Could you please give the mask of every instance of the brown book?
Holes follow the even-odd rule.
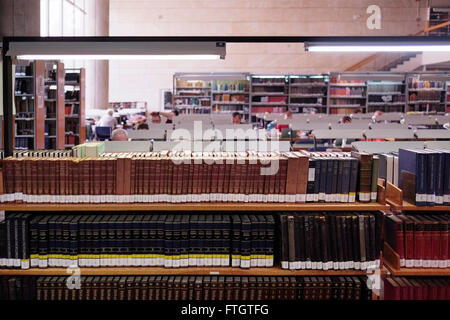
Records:
[[[217,158],[220,162],[219,164],[215,164],[218,166],[217,188],[217,192],[220,194],[226,193],[224,191],[224,187],[225,169],[226,165],[225,162],[226,160],[223,154],[224,153],[218,153]]]
[[[249,277],[244,276],[241,278],[240,299],[245,301],[248,300],[249,300]]]
[[[225,278],[224,276],[220,276],[218,277],[217,294],[217,300],[222,301],[225,299]]]
[[[188,300],[188,281],[189,277],[187,276],[183,276],[181,280],[180,286],[181,300]]]
[[[225,277],[225,300],[233,300],[233,278],[232,276],[229,276]]]
[[[100,300],[100,277],[96,276],[94,276],[92,280],[92,300]]]
[[[154,288],[154,300],[162,300],[161,297],[161,288],[162,276],[155,276],[153,288]]]
[[[32,193],[32,171],[31,173],[32,167],[32,158],[28,158],[24,160],[25,173],[24,175],[26,184],[24,193],[31,195]],[[4,194],[3,185],[3,180],[1,176],[0,177],[0,194]]]
[[[351,155],[359,160],[359,171],[358,188],[357,186],[358,194],[358,198],[360,202],[369,202],[370,200],[371,185],[372,173],[372,169],[373,155],[368,153],[351,151]]]
[[[131,191],[131,157],[132,156],[128,155],[124,158],[124,164],[123,181],[122,181],[125,195],[129,195],[132,194]]]
[[[249,300],[252,301],[257,299],[257,294],[256,296],[257,288],[257,278],[255,277],[249,277]]]
[[[262,277],[256,277],[256,300],[263,300],[264,298],[263,292],[264,290],[264,278]]]
[[[297,282],[295,277],[291,276],[290,278],[289,276],[289,281],[288,298],[286,299],[291,300],[296,300],[297,298],[296,289],[297,291]]]
[[[66,171],[67,165],[67,158],[61,158],[59,161],[59,169],[58,173],[59,179],[59,187],[58,187],[60,196],[61,195],[66,196],[68,195],[67,191],[67,179],[66,175],[67,175]]]
[[[161,279],[160,284],[161,292],[160,296],[160,300],[167,300],[167,293],[168,283],[169,277],[167,276],[162,276]]]
[[[211,277],[209,276],[205,276],[203,279],[203,300],[207,301],[210,300],[211,300],[211,295],[210,291],[211,285]]]
[[[194,295],[195,283],[196,277],[194,276],[190,276],[188,280],[188,300],[194,300]]]
[[[112,280],[111,288],[112,290],[112,295],[111,300],[119,300],[119,293],[120,281],[121,277],[119,276],[115,276]]]
[[[262,294],[263,300],[269,300],[270,298],[271,290],[271,282],[270,277],[264,277],[263,280],[263,290]]]
[[[126,300],[127,295],[126,294],[126,285],[127,279],[125,276],[121,276],[118,283],[118,300]]]
[[[174,300],[177,301],[181,299],[181,281],[182,277],[180,276],[176,276],[174,280],[173,288],[174,294]]]
[[[195,278],[194,289],[194,300],[201,301],[203,297],[202,293],[203,285],[202,276],[198,276]]]
[[[279,170],[276,173],[274,172],[265,177],[268,177],[268,181],[269,185],[268,192],[269,195],[273,195],[276,194],[276,177]],[[269,156],[270,162],[270,166],[271,168],[275,168],[275,166],[274,162],[277,162],[279,158],[273,154],[270,154],[270,158]]]
[[[155,300],[155,296],[156,288],[155,290],[156,280],[156,276],[151,276],[149,277],[148,286],[148,294],[149,300]]]
[[[231,173],[233,165],[233,159],[229,152],[224,157],[224,173],[223,192],[224,194],[228,194],[232,193],[233,187],[231,183]]]
[[[106,276],[108,277],[105,277],[103,286],[104,290],[104,300],[109,301],[111,301],[113,298],[113,288],[112,290],[113,284],[113,279],[115,279],[111,276]]]
[[[305,202],[306,200],[307,183],[309,171],[309,157],[302,154],[298,152],[293,152],[294,154],[298,156],[297,161],[297,183],[296,194],[298,195],[302,195],[300,201],[296,201],[299,202]],[[305,198],[302,198],[304,194]]]
[[[240,165],[239,182],[239,194],[248,194],[247,185],[248,178],[247,174],[248,160],[244,153],[240,153],[239,158],[240,156],[240,161],[243,163]]]
[[[213,276],[212,278],[211,276],[211,287],[210,285],[211,291],[211,295],[210,293],[211,299],[209,300],[218,300],[218,278],[217,276]]]
[[[124,185],[124,180],[123,182],[124,177],[123,175],[125,168],[125,160],[122,156],[118,156],[116,160],[116,194],[119,195],[123,195],[125,194]]]
[[[232,300],[240,300],[241,298],[241,277],[235,276],[233,279]]]

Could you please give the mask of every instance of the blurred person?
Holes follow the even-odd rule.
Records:
[[[160,124],[162,122],[161,117],[159,112],[152,112],[151,115],[151,123],[156,124]]]
[[[128,136],[126,130],[120,128],[112,131],[111,136],[111,141],[128,141]]]
[[[285,112],[284,115],[284,119],[293,119],[293,115],[291,111],[289,110]]]
[[[349,116],[346,116],[342,117],[339,121],[340,124],[348,124],[352,122],[352,118]]]
[[[148,123],[144,122],[140,123],[139,123],[136,128],[138,130],[148,130],[149,128],[149,127]]]
[[[176,109],[173,110],[173,111],[166,113],[168,112],[160,112],[158,113],[166,118],[165,124],[169,124],[173,123],[173,118],[179,115],[179,111]]]
[[[100,118],[96,125],[100,127],[111,127],[112,130],[114,130],[118,123],[117,124],[117,119],[113,117],[114,112],[112,109],[108,109],[105,115]]]
[[[241,124],[241,114],[238,112],[234,112],[232,115],[232,123],[235,124]]]

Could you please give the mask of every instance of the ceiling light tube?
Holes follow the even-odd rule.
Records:
[[[26,54],[22,55],[18,55],[16,59],[23,60],[61,60],[65,59],[70,60],[219,60],[221,55],[207,54],[197,54],[191,55],[187,54],[185,55],[181,54],[173,55],[110,55],[106,54],[92,55],[81,55],[59,54]]]
[[[392,45],[388,44],[366,45],[360,45],[356,44],[352,45],[338,45],[320,44],[305,44],[305,50],[313,52],[348,52],[352,53],[359,52],[450,52],[450,44],[418,45]]]

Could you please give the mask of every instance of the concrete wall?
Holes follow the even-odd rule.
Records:
[[[353,36],[408,35],[424,28],[427,13],[426,1],[406,0],[306,0],[302,1],[296,0],[202,0],[160,0],[136,1],[126,0],[110,0],[110,36],[117,36],[310,36]],[[217,71],[232,72],[273,73],[312,73],[344,70],[366,56],[357,54],[323,54],[305,53],[301,45],[287,44],[227,44],[226,61],[204,61],[188,62],[172,61],[154,62],[132,61],[110,61],[109,101],[147,101],[150,109],[155,110],[160,109],[160,88],[172,88],[172,77],[174,72],[212,72]],[[366,21],[369,16],[366,12],[367,7],[373,4],[380,6],[382,15],[380,30],[369,30],[366,25]]]

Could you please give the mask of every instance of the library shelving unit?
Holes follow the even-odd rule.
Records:
[[[406,95],[407,103],[406,112],[437,113],[445,113],[446,108],[446,84],[445,80],[449,76],[441,73],[431,72],[428,73],[422,72],[420,73],[410,73],[406,74]]]
[[[44,84],[45,124],[45,149],[64,149],[65,130],[64,125],[65,120],[64,117],[64,79],[65,75],[64,64],[56,61],[52,62],[49,61],[45,63]]]
[[[179,110],[180,114],[207,114],[211,113],[211,103],[212,97],[211,93],[212,89],[212,74],[175,73],[173,77],[173,87],[174,91],[173,100],[173,108]]]
[[[383,262],[389,274],[396,276],[412,276],[416,277],[435,276],[450,276],[450,268],[432,268],[400,267],[400,255],[392,249],[389,244],[385,242],[383,250]],[[405,199],[404,194],[409,194],[409,192],[403,190],[387,182],[386,191],[386,202],[391,206],[391,210],[393,213],[412,212],[417,212],[433,214],[435,212],[448,212],[450,208],[449,206],[417,206],[413,204],[411,199]]]
[[[227,113],[240,112],[244,117],[247,121],[249,117],[249,73],[214,73],[212,80],[212,88],[211,92],[212,96],[212,106],[211,113]]]
[[[445,99],[445,104],[447,114],[449,111],[450,113],[450,81],[446,81]]]
[[[284,75],[252,75],[250,85],[250,113],[253,119],[255,114],[268,112],[271,113],[284,113],[288,108],[288,99],[289,93],[288,76]]]
[[[14,132],[14,147],[18,150],[23,150],[44,149],[45,144],[44,135],[44,120],[45,116],[44,99],[44,72],[45,66],[44,62],[39,60],[33,62],[21,61],[16,65],[14,97],[16,110]]]
[[[331,74],[329,84],[328,104],[328,114],[347,114],[354,113],[358,108],[364,113],[367,113],[366,98],[367,84],[365,80],[341,80],[341,74]]]
[[[372,113],[378,110],[380,110],[385,113],[401,112],[405,112],[406,105],[405,92],[405,78],[404,74],[389,73],[385,78],[387,79],[367,80],[367,113]]]
[[[251,211],[295,211],[300,212],[323,211],[373,211],[378,210],[383,211],[388,210],[389,205],[378,203],[360,203],[325,203],[321,204],[299,203],[207,203],[185,204],[82,204],[0,204],[0,210],[10,211],[33,212],[90,211],[100,212],[123,211],[131,212],[146,211],[165,212],[170,213],[174,211],[181,212],[207,212],[211,213],[229,211],[240,213]],[[315,270],[311,269],[305,270],[292,270],[282,269],[276,262],[274,267],[260,268],[250,268],[246,269],[233,267],[190,267],[174,268],[152,267],[81,267],[80,271],[82,275],[107,275],[111,276],[128,275],[189,275],[260,276],[370,276],[385,275],[386,271],[380,264],[380,269],[374,270]],[[67,268],[48,268],[12,269],[0,269],[0,275],[7,276],[67,276]],[[379,299],[379,294],[374,291],[371,299]]]
[[[295,113],[308,113],[312,111],[319,113],[327,113],[327,104],[328,88],[329,76],[324,74],[325,75],[289,75],[289,90],[288,88],[289,95],[288,100],[289,110]]]
[[[65,129],[65,135],[64,148],[69,149],[76,145],[84,143],[86,138],[85,115],[85,68],[75,68],[73,69],[66,69],[65,75],[64,94],[65,100],[64,105]]]
[[[431,27],[450,21],[450,14],[447,7],[443,9],[437,8],[430,8],[429,19],[428,18],[429,23],[429,27]],[[450,34],[450,25],[448,26],[439,28],[439,29],[428,32],[430,36],[449,36]]]

